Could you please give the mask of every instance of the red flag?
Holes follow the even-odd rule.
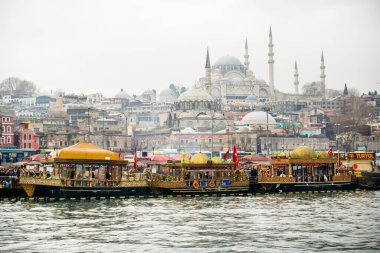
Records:
[[[137,149],[135,145],[134,150],[134,169],[137,170]]]
[[[333,156],[333,152],[331,147],[328,151],[328,155],[331,156]]]
[[[119,156],[119,160],[121,160],[122,156],[122,152],[120,147],[118,155]]]
[[[234,169],[236,169],[239,163],[239,160],[236,147],[235,145],[233,148],[233,152],[232,159],[234,163],[235,161]]]
[[[227,160],[228,158],[229,152],[229,148],[225,153],[223,157],[224,160]]]

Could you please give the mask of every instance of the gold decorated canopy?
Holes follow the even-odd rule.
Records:
[[[313,149],[307,146],[300,146],[293,150],[293,152],[291,152],[291,158],[297,158],[304,159],[317,158],[317,154],[315,153]]]
[[[196,164],[206,164],[210,159],[206,154],[202,153],[198,153],[194,155],[191,158],[190,162]]]
[[[55,159],[60,160],[101,160],[118,161],[119,157],[117,153],[106,150],[99,147],[91,143],[84,141],[82,141],[72,146],[65,148],[62,149],[58,151],[56,156]]]
[[[217,156],[214,157],[211,159],[214,164],[217,163],[215,164],[222,163],[223,163],[222,159],[219,157],[215,157]]]

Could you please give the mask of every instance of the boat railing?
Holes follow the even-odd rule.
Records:
[[[291,183],[292,182],[296,182],[296,178],[292,177],[288,177],[274,176],[275,177],[267,176],[258,176],[258,181],[259,183],[266,182],[287,182]]]
[[[103,180],[85,179],[66,179],[64,182],[64,186],[81,187],[106,187],[117,186],[119,181],[117,180]]]

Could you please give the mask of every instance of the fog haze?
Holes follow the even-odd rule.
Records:
[[[130,94],[139,94],[148,89],[155,89],[159,92],[174,82],[190,87],[203,75],[207,46],[210,51],[211,64],[221,56],[228,54],[238,57],[244,63],[244,41],[248,39],[251,68],[256,77],[268,81],[268,26],[272,26],[274,49],[274,73],[275,89],[286,92],[293,92],[294,61],[297,60],[301,87],[306,82],[319,81],[321,51],[324,51],[326,70],[326,88],[343,89],[345,83],[350,87],[366,93],[375,89],[380,90],[380,1],[374,0],[352,1],[331,1],[327,0],[307,1],[296,0],[246,1],[227,0],[215,1],[190,0],[178,1],[173,0],[157,1],[140,0],[133,1],[11,1],[0,0],[0,81],[11,76],[32,81],[42,90],[47,91],[60,89],[70,93],[103,93],[107,96],[113,96],[122,88]]]

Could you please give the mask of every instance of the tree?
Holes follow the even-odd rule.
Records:
[[[3,80],[0,84],[0,94],[3,96],[7,95],[26,96],[31,96],[36,90],[36,85],[32,82],[26,80],[22,80],[16,77],[10,77],[8,78]]]
[[[311,82],[313,83],[308,83],[304,84],[302,90],[303,88],[303,94],[308,96],[311,97],[319,97],[323,94],[321,92],[321,87],[320,82]]]

